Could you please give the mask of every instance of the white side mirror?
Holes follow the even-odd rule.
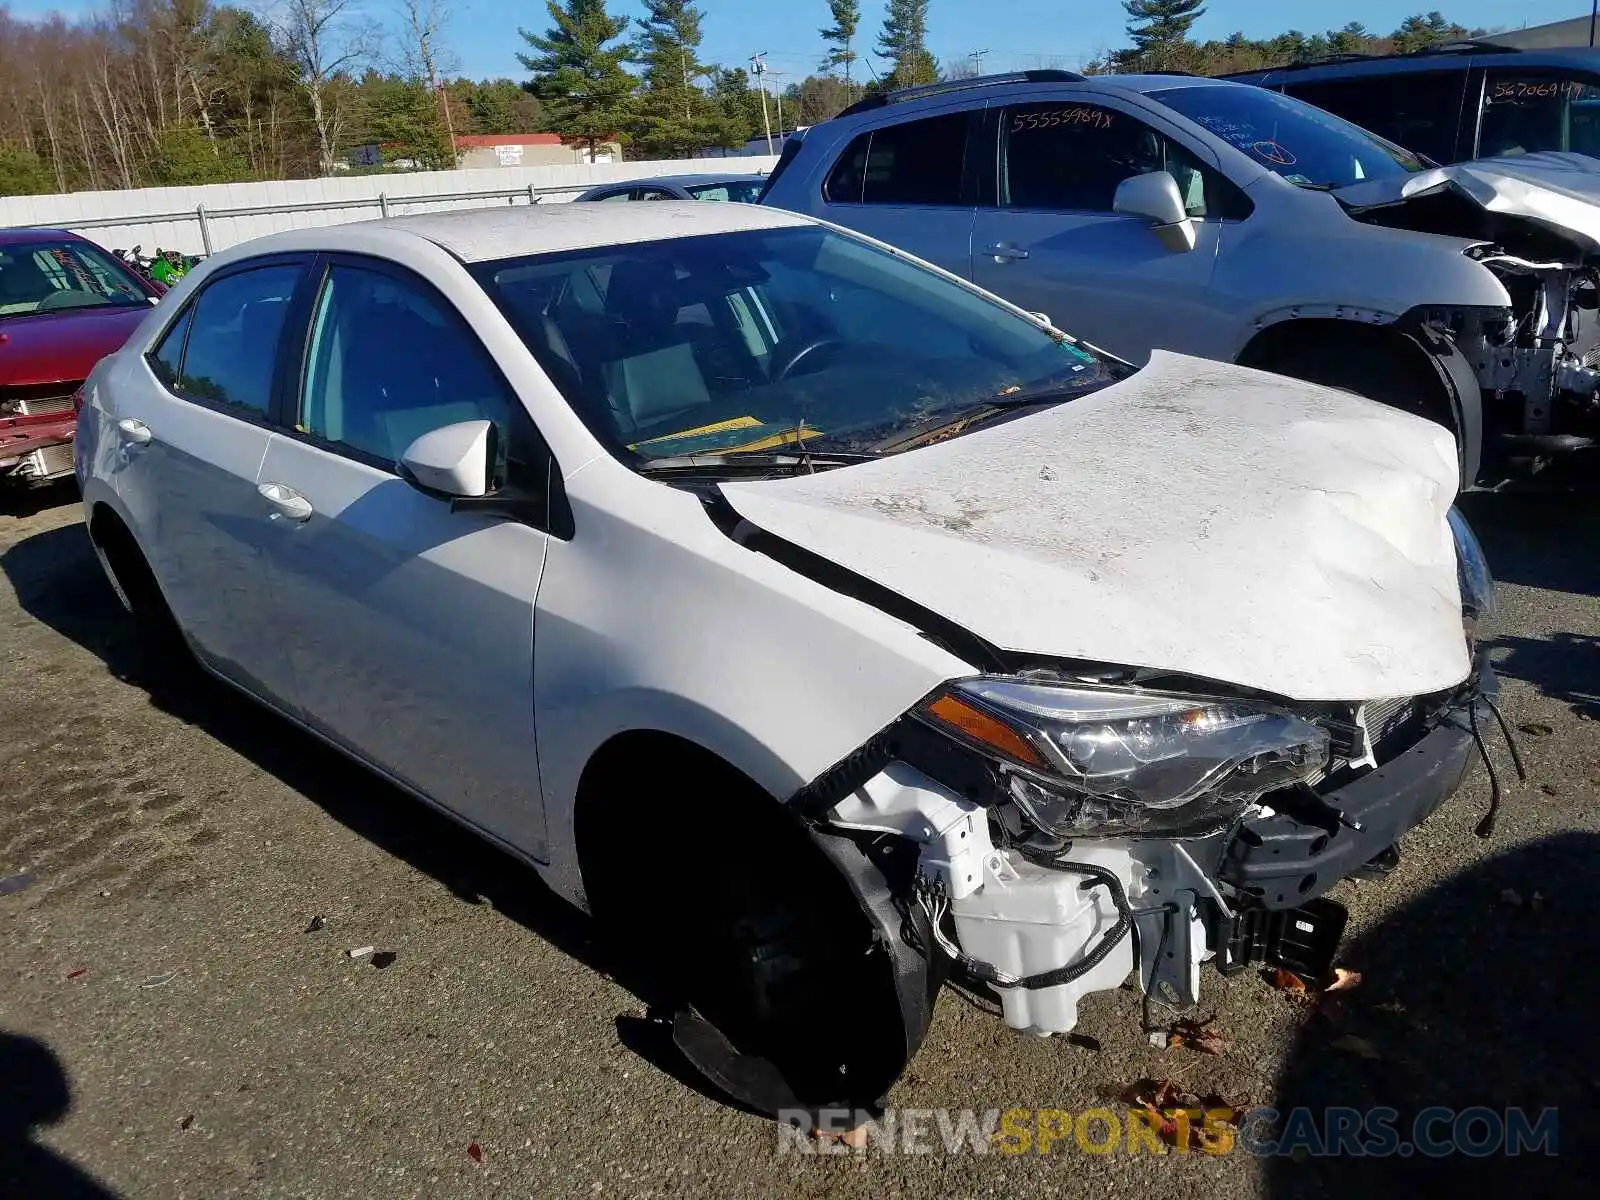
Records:
[[[1187,252],[1195,249],[1197,237],[1193,221],[1189,216],[1175,179],[1167,171],[1156,171],[1127,178],[1119,185],[1114,196],[1113,209],[1117,214],[1149,220],[1163,247],[1174,252]]]
[[[473,420],[447,425],[421,435],[404,451],[399,464],[402,477],[424,490],[452,497],[484,497],[488,492],[494,466],[496,431],[491,421]]]

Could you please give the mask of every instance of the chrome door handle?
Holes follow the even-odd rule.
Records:
[[[142,446],[147,445],[151,442],[153,435],[149,427],[141,421],[134,418],[124,418],[117,422],[117,428],[119,436],[123,442],[133,446]]]
[[[1000,242],[987,247],[985,253],[998,261],[1023,260],[1029,258],[1029,251],[1010,243]]]
[[[293,489],[282,484],[269,482],[258,485],[258,491],[274,510],[270,515],[273,520],[281,517],[297,522],[305,522],[314,514],[314,508],[310,501]]]

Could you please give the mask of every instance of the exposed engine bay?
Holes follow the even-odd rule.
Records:
[[[1395,195],[1381,196],[1375,183],[1343,189],[1339,198],[1353,218],[1366,223],[1468,240],[1464,254],[1493,274],[1509,296],[1509,307],[1430,306],[1408,315],[1451,341],[1469,363],[1482,393],[1485,459],[1502,466],[1532,463],[1590,445],[1600,434],[1600,167],[1600,161],[1573,154],[1535,154],[1516,158],[1483,160],[1423,172],[1408,179]]]
[[[1163,811],[1133,800],[1142,770],[1119,762],[1098,786],[1086,777],[1054,792],[1060,803],[1042,803],[1036,776],[1012,762],[951,752],[947,739],[919,736],[919,726],[938,723],[937,708],[887,732],[878,750],[880,769],[827,810],[832,828],[909,840],[919,851],[914,886],[902,902],[919,907],[934,944],[923,947],[998,994],[1008,1026],[1037,1036],[1070,1032],[1084,995],[1117,987],[1134,974],[1145,997],[1180,1010],[1199,1002],[1202,964],[1211,961],[1228,974],[1256,962],[1278,963],[1315,976],[1327,970],[1345,924],[1343,907],[1318,897],[1342,878],[1395,852],[1396,842],[1447,797],[1473,757],[1477,706],[1493,707],[1487,672],[1445,694],[1375,704],[1306,706],[1285,721],[1304,726],[1313,756],[1289,751],[1288,742],[1250,717],[1252,746],[1219,768],[1155,754],[1148,720],[1094,729],[1095,757],[1113,754],[1156,768],[1149,775],[1170,786],[1174,769],[1203,777],[1207,795]],[[1185,718],[1217,721],[1228,705],[1192,706]],[[1437,764],[1418,776],[1418,759]]]

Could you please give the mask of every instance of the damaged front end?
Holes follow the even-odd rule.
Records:
[[[1600,436],[1600,161],[1573,154],[1537,154],[1508,159],[1491,159],[1434,169],[1397,181],[1374,181],[1342,189],[1336,196],[1353,219],[1368,224],[1465,239],[1464,254],[1493,275],[1510,299],[1505,307],[1430,304],[1410,312],[1407,323],[1447,337],[1464,357],[1482,392],[1485,467],[1505,473],[1538,466],[1551,457],[1590,447]]]
[[[1432,695],[1350,703],[1294,702],[1142,672],[1040,664],[951,682],[795,799],[801,809],[831,834],[846,831],[865,848],[912,844],[916,860],[894,899],[924,953],[995,989],[1010,1027],[1039,1035],[1072,1031],[1084,995],[1118,987],[1135,972],[1145,994],[1180,1009],[1198,1002],[1203,961],[1229,972],[1262,960],[1314,975],[1326,970],[1344,925],[1343,908],[1320,897],[1342,879],[1394,856],[1397,842],[1453,794],[1484,745],[1479,729],[1495,712],[1493,675],[1481,657],[1464,683]],[[1492,587],[1470,532],[1455,518],[1467,636],[1491,603]]]

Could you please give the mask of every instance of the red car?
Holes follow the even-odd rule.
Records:
[[[99,359],[122,346],[162,293],[161,286],[139,276],[104,249],[70,232],[36,229],[0,230],[0,485],[38,485],[68,476],[73,472],[74,394]]]

